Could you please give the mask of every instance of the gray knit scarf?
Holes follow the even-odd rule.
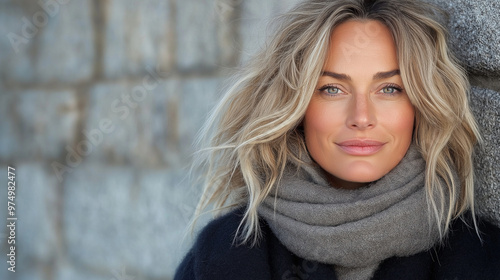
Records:
[[[424,187],[425,163],[417,149],[412,145],[402,161],[387,175],[365,187],[353,190],[338,189],[331,186],[323,176],[321,170],[310,165],[298,168],[289,165],[279,185],[259,208],[259,214],[264,218],[280,241],[292,252],[302,258],[333,265],[339,279],[370,279],[382,261],[393,256],[408,256],[431,248],[439,239],[437,223],[429,217]]]

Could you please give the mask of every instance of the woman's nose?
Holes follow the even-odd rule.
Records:
[[[376,125],[376,119],[374,107],[369,97],[370,96],[353,96],[352,100],[350,101],[350,105],[348,109],[348,115],[346,121],[346,125],[350,128],[362,130],[371,128]]]

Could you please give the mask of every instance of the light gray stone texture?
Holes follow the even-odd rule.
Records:
[[[43,163],[22,162],[14,166],[16,177],[16,194],[14,202],[17,220],[16,223],[16,270],[15,274],[8,272],[6,273],[0,272],[1,279],[18,279],[22,280],[27,279],[44,279],[43,274],[44,267],[53,262],[58,247],[57,236],[57,226],[56,222],[57,216],[57,186],[56,181]],[[0,204],[3,213],[2,216],[7,223],[7,166],[1,165],[0,179],[5,183]],[[3,270],[7,271],[6,258],[6,254],[7,244],[4,238],[2,237],[2,255],[0,259],[5,265]],[[7,236],[9,233],[5,231],[8,227],[3,226],[0,232],[0,236]]]
[[[191,0],[186,0],[182,1],[177,1],[176,20],[177,45],[176,43],[177,61],[178,67],[184,71],[190,70],[193,71],[204,71],[214,69],[218,66],[220,60],[221,54],[220,46],[218,40],[218,25],[216,0],[207,0],[203,1]]]
[[[171,14],[169,1],[159,0],[142,1],[140,5],[135,0],[113,0],[108,2],[106,9],[106,13],[107,23],[105,37],[104,64],[104,72],[107,77],[119,77],[123,75],[142,75],[146,73],[146,66],[159,66],[165,69],[170,68],[169,64],[173,59],[173,53],[172,46],[174,45],[172,37],[173,26],[169,26],[169,15]]]
[[[3,165],[3,163],[0,167],[1,172],[0,173],[0,180],[5,183],[5,188],[3,196],[6,199],[1,199],[0,202],[0,209],[7,209],[7,191],[8,193],[7,186],[8,178],[7,173],[8,165]],[[0,228],[0,240],[5,240],[6,236],[7,238],[9,234],[7,227],[4,227]],[[6,220],[7,216],[7,211],[3,210],[0,216],[1,219]],[[7,242],[3,242],[0,246],[1,250],[5,250],[9,247],[7,247]],[[0,261],[2,261],[7,257],[3,255],[1,259],[0,257]]]
[[[77,104],[76,94],[71,91],[61,91],[53,92],[38,90],[32,90],[23,92],[7,93],[15,96],[15,103],[10,103],[14,108],[13,116],[18,118],[7,118],[7,124],[16,134],[7,136],[11,139],[8,144],[13,145],[6,149],[11,153],[8,157],[23,158],[35,158],[39,157],[50,158],[58,158],[66,153],[65,147],[74,141],[75,129],[79,115]]]
[[[242,44],[241,62],[247,62],[257,51],[261,49],[272,34],[271,33],[274,29],[273,23],[277,16],[293,8],[296,4],[300,3],[300,0],[269,1],[263,0],[245,1],[239,0],[241,3],[241,7],[242,11],[240,27],[240,33]]]
[[[29,54],[29,49],[33,47],[34,39],[30,38],[32,34],[36,34],[38,33],[25,31],[23,36],[23,30],[28,30],[23,27],[23,17],[25,17],[23,10],[20,7],[12,5],[0,4],[0,66],[0,76],[5,79],[17,77],[25,81],[32,81],[35,74],[32,67],[31,57]]]
[[[174,79],[166,81],[159,81],[154,85],[154,79],[150,79],[151,86],[142,82],[134,83],[109,83],[99,84],[92,88],[90,93],[88,118],[83,132],[84,136],[81,141],[88,141],[93,137],[92,151],[88,156],[89,160],[112,163],[125,163],[140,166],[152,166],[166,164],[175,164],[178,157],[177,153],[167,149],[172,147],[169,143],[174,141],[176,132],[175,119],[175,111],[170,103],[171,95],[179,91],[178,81]],[[100,129],[103,124],[109,123],[109,129]],[[98,134],[102,136],[90,136]]]
[[[7,278],[3,278],[5,279],[12,280],[47,280],[47,278],[44,272],[42,267],[39,267],[31,264],[29,265],[33,265],[28,269],[20,270],[16,271],[15,275],[10,274]],[[23,268],[18,268],[21,269]]]
[[[16,100],[14,95],[12,92],[8,92],[0,88],[0,121],[0,131],[2,132],[0,135],[0,158],[4,160],[11,159],[16,155],[15,147],[17,142],[16,127],[15,109],[14,105]]]
[[[65,146],[71,143],[74,139],[74,132],[78,117],[77,101],[75,92],[69,91],[63,91],[51,92],[42,90],[14,91],[8,91],[4,90],[0,95],[0,116],[2,120],[0,123],[0,158],[7,159],[47,158],[55,158],[61,156],[65,151]]]
[[[143,84],[100,84],[93,88],[90,94],[88,120],[82,135],[97,135],[101,121],[108,120],[114,128],[110,133],[101,132],[101,140],[96,136],[89,137],[85,136],[80,140],[88,142],[90,138],[97,139],[90,154],[86,157],[93,162],[100,161],[112,163],[125,163],[143,167],[164,164],[168,166],[183,166],[189,163],[191,155],[194,151],[193,144],[196,134],[205,121],[208,114],[215,104],[219,97],[219,88],[220,80],[216,78],[198,78],[182,81],[172,79],[161,83],[149,92],[144,100],[135,102],[133,98],[134,89]],[[126,96],[131,96],[128,102]]]
[[[44,30],[40,35],[40,43],[37,60],[36,69],[37,74],[42,82],[54,81],[69,82],[76,82],[89,79],[93,73],[94,57],[92,18],[91,10],[92,6],[92,0],[81,0],[79,1],[67,1],[67,4],[59,6],[59,11],[47,25]]]
[[[38,1],[25,1],[16,5],[7,5],[0,10],[0,17],[2,21],[0,45],[2,49],[0,60],[4,66],[1,73],[6,79],[24,83],[76,82],[88,79],[92,75],[94,58],[93,35],[91,8],[91,0],[75,1],[59,1],[46,0],[41,3],[51,3],[42,6]],[[11,44],[12,39],[18,43]]]
[[[8,258],[7,254],[9,253],[8,249],[12,246],[8,244],[7,241],[10,234],[10,230],[5,226],[0,227],[0,238],[1,242],[0,249],[1,254],[0,257],[0,262],[4,264],[4,269],[0,269],[0,279],[7,279],[12,278],[14,274],[6,269],[11,266],[7,262]],[[8,191],[7,187],[8,177],[7,170],[8,166],[1,164],[0,167],[0,178],[1,182],[5,182],[5,186],[3,190],[2,199],[0,199],[0,208],[2,211],[0,217],[4,222],[8,216],[7,211],[7,206],[8,198],[7,200]]]
[[[95,280],[139,280],[139,278],[134,278],[133,279],[134,275],[127,273],[127,270],[123,271],[121,269],[117,269],[108,271],[96,272],[91,270],[87,268],[77,267],[69,263],[68,260],[64,260],[58,263],[54,271],[54,276],[51,278],[54,280],[86,280],[90,279]]]
[[[84,165],[72,174],[65,185],[64,204],[64,231],[68,249],[68,255],[77,262],[100,270],[119,271],[124,267],[142,276],[162,278],[172,276],[173,272],[178,264],[180,256],[184,254],[190,243],[183,240],[187,224],[194,208],[193,193],[189,191],[191,187],[185,183],[185,172],[181,170],[163,170],[141,171],[126,167],[111,167],[99,165]]]
[[[8,264],[6,264],[6,258],[7,256],[3,254],[4,250],[2,250],[2,254],[3,256],[0,257],[0,261],[5,264],[5,269],[3,269],[0,271],[0,275],[1,279],[9,279],[13,278],[13,277],[15,273],[13,273],[7,270]]]
[[[178,100],[178,128],[179,132],[178,145],[184,156],[183,160],[191,161],[190,157],[195,150],[194,143],[198,132],[207,119],[209,113],[214,107],[221,96],[220,91],[220,80],[215,78],[201,78],[199,79],[192,79],[183,83],[182,90],[176,97]]]
[[[242,0],[215,0],[214,7],[218,28],[218,42],[220,49],[219,65],[226,66],[233,66],[237,64],[239,59],[238,42],[238,32],[239,26],[236,20],[241,4]]]
[[[473,1],[465,0],[457,0],[453,1],[445,0],[426,0],[437,4],[451,15],[449,25],[451,41],[450,45],[460,59],[471,72],[487,76],[500,75],[500,1],[496,0],[477,0]]]
[[[500,93],[491,90],[472,87],[471,106],[476,117],[484,139],[484,144],[477,151],[475,159],[477,186],[476,194],[478,213],[479,213],[500,226],[500,148],[500,110]]]

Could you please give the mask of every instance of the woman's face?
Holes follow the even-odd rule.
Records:
[[[327,60],[324,65],[322,74],[317,83],[316,89],[305,114],[304,125],[306,145],[311,156],[327,173],[332,185],[339,188],[356,188],[381,178],[396,166],[404,156],[412,140],[415,111],[405,91],[399,71],[395,45],[390,32],[383,24],[377,21],[348,21],[335,28],[331,36]]]

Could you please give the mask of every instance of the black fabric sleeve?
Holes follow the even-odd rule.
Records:
[[[192,252],[193,251],[189,251],[177,269],[176,274],[175,272],[174,280],[192,280],[196,279],[194,272],[194,256]]]
[[[436,260],[436,279],[481,279],[500,280],[500,228],[490,223],[483,220],[478,221],[481,239],[478,236],[473,226],[471,218],[467,217],[464,222],[458,220],[452,228],[449,234],[449,238],[441,248],[438,253],[440,258]]]
[[[257,246],[251,247],[247,245],[234,245],[234,237],[242,217],[241,209],[238,209],[209,223],[200,233],[195,243],[178,268],[174,278],[176,280],[232,280],[237,279],[241,280],[260,279],[264,280],[271,279],[267,248],[265,239]]]

